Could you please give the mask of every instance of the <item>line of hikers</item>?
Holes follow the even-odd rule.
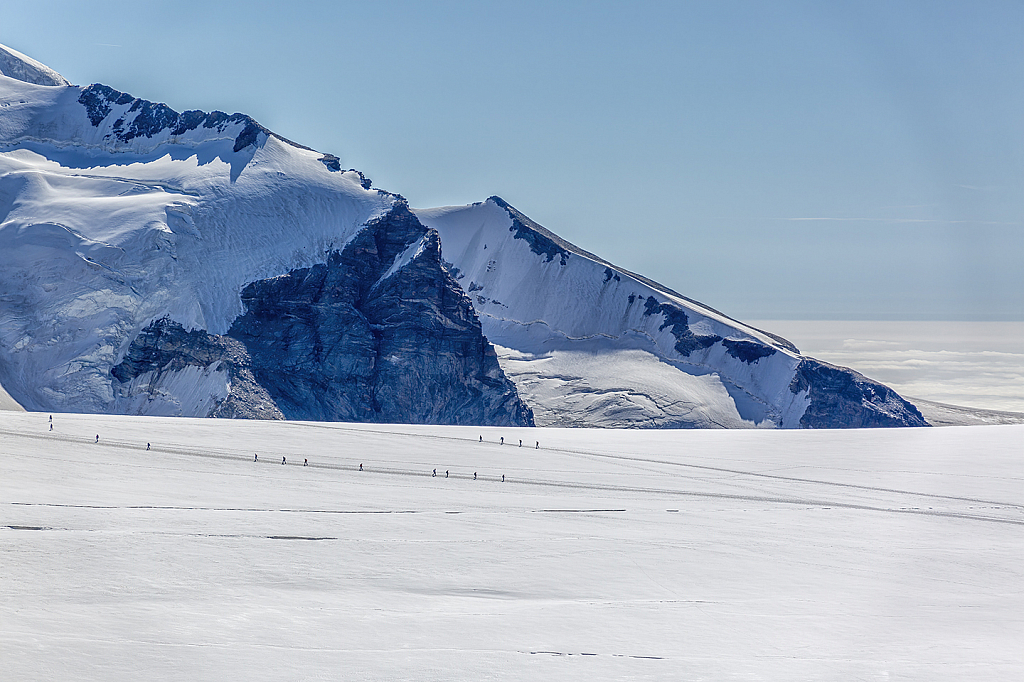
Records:
[[[53,431],[53,418],[51,414],[49,417],[49,430]],[[303,466],[309,466],[308,458],[304,458]],[[151,443],[147,442],[146,447],[147,452],[151,450]],[[286,457],[282,456],[282,466],[287,464]],[[100,436],[96,434],[94,443],[99,443]],[[432,473],[432,477],[437,477],[437,471],[435,467]],[[258,453],[254,453],[254,462],[258,462]],[[358,471],[363,471],[363,463],[359,463]],[[473,480],[477,480],[478,476],[477,472],[473,472]],[[499,443],[504,446],[504,437],[500,437]],[[445,478],[449,478],[449,470],[445,470]],[[535,448],[539,450],[539,440],[535,444]],[[501,481],[505,482],[505,475],[502,473]],[[479,443],[483,443],[483,438],[480,434]],[[519,439],[519,447],[522,447],[522,439]]]
[[[437,469],[435,468],[432,472],[432,477],[437,477]],[[449,470],[446,470],[444,474],[444,478],[449,478]],[[477,480],[478,476],[477,472],[473,472],[473,480]],[[501,479],[502,482],[505,482],[505,476],[506,475],[502,474]]]
[[[499,438],[499,444],[504,446],[504,438],[503,436]],[[479,444],[484,442],[482,434],[479,437]],[[539,449],[539,441],[535,441],[535,449]],[[523,443],[522,439],[519,439],[519,443],[518,447],[522,447]]]

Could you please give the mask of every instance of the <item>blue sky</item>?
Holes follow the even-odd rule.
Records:
[[[0,41],[47,64],[77,84],[100,82],[174,107],[246,112],[283,136],[341,157],[343,165],[363,170],[377,186],[404,194],[415,207],[467,203],[495,194],[580,246],[741,319],[1024,319],[1024,2],[531,2],[180,2],[169,4],[35,1],[3,9]]]

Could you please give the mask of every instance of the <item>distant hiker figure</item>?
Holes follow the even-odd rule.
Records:
[[[479,438],[479,442],[481,443],[483,442],[482,435],[480,435]],[[52,421],[52,418],[51,419]]]
[[[502,482],[505,482],[505,476],[503,473],[502,478]]]
[[[504,445],[503,444],[504,442],[504,438],[502,437],[500,437],[500,444]]]
[[[432,477],[436,477],[436,468],[433,470]]]
[[[53,431],[53,425],[51,422],[49,426],[49,431]]]
[[[308,466],[308,458],[304,458],[304,465],[302,466]]]
[[[254,454],[254,462],[257,461],[258,461],[258,454]]]
[[[477,480],[477,472],[474,472],[473,479],[476,480]]]
[[[534,449],[539,449],[539,441],[536,442],[536,448]]]
[[[98,443],[99,439],[99,435],[97,434],[95,438],[95,443]]]
[[[149,451],[150,451],[151,447],[151,444],[149,443],[147,443],[147,447],[146,450]]]
[[[52,424],[53,419],[52,421],[52,415],[49,416],[49,420]]]
[[[519,447],[522,447],[522,439],[519,439]]]
[[[445,478],[448,478],[449,476],[449,471],[447,470],[446,469]]]
[[[282,460],[282,465],[285,465],[286,463],[286,459],[283,455]]]
[[[361,462],[359,466],[359,471],[363,471],[363,465]]]

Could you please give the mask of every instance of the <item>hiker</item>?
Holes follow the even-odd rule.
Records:
[[[433,470],[432,477],[436,477],[436,468]]]
[[[522,439],[519,439],[519,447],[522,447]]]
[[[446,480],[449,476],[449,472],[450,471],[446,470],[445,476]]]
[[[505,482],[505,476],[506,475],[502,474],[502,482]]]
[[[95,438],[95,443],[98,443],[99,439],[99,435],[97,434]]]
[[[52,423],[53,419],[52,420],[52,415],[53,414],[49,415],[49,422]]]
[[[473,480],[477,480],[477,472],[474,472],[473,476]]]
[[[149,451],[150,451],[151,448],[151,444],[147,442],[147,446],[146,450]]]
[[[363,465],[361,462],[359,466],[359,471],[363,471]]]
[[[536,442],[536,448],[534,449],[539,449],[539,441]]]
[[[282,460],[282,465],[285,465],[286,463],[286,459],[283,455]]]
[[[49,431],[53,431],[53,425],[51,422],[49,426]]]
[[[258,454],[254,453],[254,462],[257,461],[258,461]]]
[[[481,443],[483,442],[482,435],[480,435],[479,438],[479,442]]]
[[[302,466],[308,466],[308,458],[304,458],[304,465]]]
[[[504,442],[504,438],[502,437],[500,437],[500,443],[502,446]]]

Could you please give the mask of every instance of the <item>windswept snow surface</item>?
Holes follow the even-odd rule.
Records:
[[[394,426],[55,415],[52,433],[45,413],[0,413],[0,668],[10,680],[438,679],[443,680],[1005,680],[1024,679],[1024,426],[844,431],[632,431]]]
[[[367,222],[393,206],[395,196],[364,188],[358,172],[331,172],[316,153],[260,132],[249,145],[234,151],[244,122],[231,122],[172,135],[170,127],[123,142],[115,136],[116,117],[131,119],[130,104],[115,104],[101,125],[93,125],[79,100],[83,88],[37,86],[0,76],[0,253],[4,254],[0,277],[0,346],[7,358],[0,366],[0,383],[27,408],[103,412],[127,410],[115,402],[109,371],[138,332],[152,321],[166,316],[186,327],[222,334],[242,311],[239,293],[246,284],[324,261],[326,252],[340,248]]]
[[[461,285],[472,297],[488,339],[498,346],[500,364],[534,412],[539,426],[633,426],[718,428],[797,427],[807,405],[807,393],[789,391],[800,356],[794,349],[775,338],[562,242],[535,245],[518,233],[511,214],[493,198],[476,205],[416,210],[421,221],[441,234],[445,258],[458,268]],[[676,349],[678,339],[665,315],[650,306],[667,304],[685,312],[690,330],[699,337],[742,341],[771,353],[750,362],[731,354],[720,342],[683,354]]]

